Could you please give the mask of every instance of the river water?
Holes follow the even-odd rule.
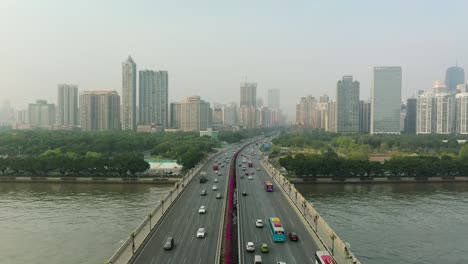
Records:
[[[313,205],[341,238],[350,243],[351,249],[364,264],[388,264],[403,263],[407,264],[434,263],[468,264],[468,183],[422,184],[418,184],[342,185],[300,185],[296,186]]]
[[[100,184],[0,183],[0,264],[42,263],[55,264],[63,263],[72,264],[103,263],[117,249],[120,244],[169,190],[171,186],[132,185],[118,184]],[[351,243],[351,249],[364,264],[427,263],[468,263],[468,183],[446,184],[321,185],[306,185],[296,186],[309,200],[343,240]]]
[[[104,263],[119,246],[122,241],[130,234],[170,189],[170,186],[164,186],[117,184],[68,184],[42,183],[38,184],[18,183],[0,183],[0,263],[5,264],[45,263],[52,264],[81,264]]]

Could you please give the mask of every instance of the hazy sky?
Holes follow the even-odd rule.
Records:
[[[121,95],[121,63],[131,54],[139,69],[168,70],[170,79],[169,89],[170,101],[176,101],[190,95],[197,94],[207,101],[224,103],[231,101],[239,102],[239,84],[245,77],[258,83],[257,95],[267,101],[267,89],[281,89],[281,104],[291,118],[295,116],[294,107],[300,97],[311,94],[317,97],[325,93],[334,99],[337,81],[344,75],[353,75],[361,84],[361,99],[369,98],[372,66],[398,65],[403,67],[403,98],[410,96],[420,89],[430,90],[435,80],[444,78],[446,68],[458,62],[461,67],[466,66],[468,58],[468,1],[393,0],[389,1],[361,0],[321,1],[254,1],[221,1],[175,1],[59,0],[0,0],[0,100],[9,99],[15,107],[22,108],[38,99],[46,99],[56,103],[57,83],[77,84],[81,90],[106,89],[117,90]]]

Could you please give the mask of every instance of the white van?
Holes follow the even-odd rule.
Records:
[[[261,255],[255,255],[254,260],[254,264],[262,264],[262,259]]]

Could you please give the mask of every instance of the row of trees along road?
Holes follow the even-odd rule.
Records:
[[[460,151],[460,155],[456,157],[448,156],[404,156],[394,157],[389,160],[382,163],[374,161],[364,160],[347,159],[339,156],[332,151],[328,151],[321,155],[317,154],[306,155],[302,154],[290,155],[279,159],[279,164],[289,171],[294,173],[297,177],[381,177],[385,176],[396,177],[410,177],[453,176],[468,176],[468,145]]]

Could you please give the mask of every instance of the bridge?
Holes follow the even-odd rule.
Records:
[[[260,152],[255,143],[242,146],[232,145],[208,158],[180,182],[174,188],[157,206],[106,263],[177,263],[254,263],[254,255],[261,255],[263,263],[315,263],[315,251],[328,251],[337,263],[360,263],[354,256],[345,243],[339,238],[314,209],[302,196]],[[268,221],[270,217],[279,218],[286,234],[286,241],[282,243],[274,243]],[[164,244],[168,236],[174,238],[174,247],[170,250],[164,250]],[[274,188],[273,192],[265,192],[264,181],[272,181]],[[256,252],[247,252],[246,247],[247,242],[254,242]],[[287,235],[292,231],[298,235],[298,241],[290,241]],[[264,243],[268,244],[269,253],[260,253],[260,246]],[[198,229],[203,227],[206,231],[204,238],[197,238]],[[212,167],[213,163],[219,163],[220,176],[215,174]],[[208,180],[205,184],[198,181],[200,174],[206,175]],[[199,206],[205,206],[207,213],[199,214]],[[264,226],[259,228],[256,224],[256,219],[261,219]],[[247,160],[252,161],[253,167],[248,166]],[[202,190],[206,190],[206,195],[201,195]],[[213,190],[214,185],[218,186],[217,190]]]

